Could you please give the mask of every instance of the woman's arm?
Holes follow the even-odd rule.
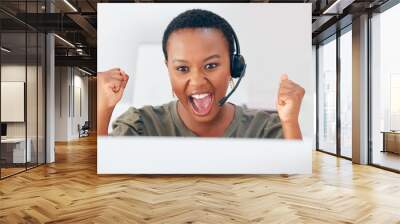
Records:
[[[285,74],[281,76],[281,80],[278,94],[277,103],[277,108],[278,112],[281,122],[283,130],[283,134],[285,139],[302,139],[302,135],[298,120],[302,100],[305,94],[305,89],[291,80],[289,80],[287,75]]]
[[[285,139],[302,139],[302,135],[300,127],[298,122],[294,122],[296,123],[282,123],[283,133]]]
[[[97,135],[108,135],[108,128],[113,110],[102,109],[98,109],[102,107],[99,107],[98,105],[97,123]]]
[[[108,127],[110,122],[111,116],[116,104],[121,100],[124,90],[128,81],[129,77],[124,71],[118,68],[116,68],[103,72],[99,72],[97,75],[97,135],[108,135]]]

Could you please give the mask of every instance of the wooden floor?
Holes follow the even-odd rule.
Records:
[[[1,176],[2,178],[5,177],[21,172],[26,170],[25,166],[24,168],[1,168]]]
[[[400,170],[400,154],[396,154],[391,152],[383,152],[376,150],[373,155],[373,160],[374,164],[377,164],[382,166],[387,167],[398,170]]]
[[[35,164],[31,163],[27,163],[27,167],[25,167],[25,164],[18,164],[18,167],[5,167],[7,168],[2,167],[0,171],[1,173],[1,178],[5,178],[9,176],[14,175],[18,173],[26,171],[27,169],[31,169],[36,167],[37,166],[36,162]]]
[[[96,174],[96,139],[92,137],[67,144],[57,144],[56,163],[39,167],[0,181],[0,223],[178,223],[374,223],[400,223],[400,175],[369,166],[352,165],[351,162],[318,152],[314,152],[313,175],[274,175],[180,176],[132,176],[128,175],[108,176],[100,176]]]

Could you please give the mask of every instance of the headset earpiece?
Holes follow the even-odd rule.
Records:
[[[233,54],[231,60],[231,74],[232,78],[238,78],[243,74],[244,74],[245,65],[245,61],[243,56],[239,54]]]
[[[236,35],[234,31],[232,30],[233,37],[234,39],[235,51],[236,52],[231,55],[231,77],[234,78],[238,78],[238,80],[232,90],[218,102],[219,106],[223,106],[230,96],[232,95],[239,85],[245,73],[246,68],[246,64],[244,58],[240,53],[240,48],[238,40]]]

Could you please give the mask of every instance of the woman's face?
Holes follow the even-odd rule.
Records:
[[[186,111],[196,122],[207,122],[213,120],[218,114],[222,108],[218,105],[218,101],[225,96],[230,78],[230,65],[229,48],[228,43],[222,32],[217,29],[209,28],[188,28],[175,31],[170,36],[167,43],[167,49],[168,59],[166,62],[168,69],[173,90]]]

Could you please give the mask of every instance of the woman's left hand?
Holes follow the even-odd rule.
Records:
[[[276,104],[279,116],[282,124],[298,124],[298,119],[302,100],[305,94],[304,88],[299,85],[288,78],[288,74],[283,74],[281,77],[280,85],[278,93],[277,103]]]

